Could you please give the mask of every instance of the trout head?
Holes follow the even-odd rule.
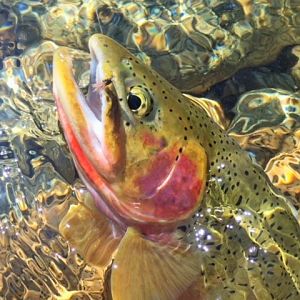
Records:
[[[155,233],[172,229],[193,214],[200,204],[203,194],[207,172],[207,158],[204,149],[198,142],[189,117],[190,107],[184,100],[180,92],[154,71],[140,61],[123,47],[108,37],[98,34],[91,37],[89,44],[91,59],[90,86],[86,98],[82,93],[75,82],[72,72],[72,63],[67,48],[59,48],[54,55],[54,93],[63,130],[81,177],[93,195],[98,207],[110,218],[124,226],[132,226],[145,233]]]

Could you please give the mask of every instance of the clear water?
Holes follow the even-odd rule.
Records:
[[[0,7],[0,299],[109,299],[109,266],[111,262],[107,260],[105,267],[98,256],[89,252],[101,234],[100,223],[94,213],[91,197],[79,179],[58,122],[52,91],[52,53],[60,44],[73,48],[75,75],[83,92],[87,89],[89,78],[89,56],[87,50],[87,40],[92,33],[99,32],[105,33],[123,44],[145,62],[151,65],[178,87],[218,101],[218,109],[224,110],[226,119],[221,117],[224,126],[266,171],[271,181],[284,192],[292,197],[291,201],[297,209],[299,205],[299,104],[297,68],[297,49],[287,48],[273,64],[280,51],[271,49],[269,55],[252,46],[248,48],[252,54],[247,55],[248,63],[241,63],[241,67],[249,67],[240,71],[231,67],[240,63],[241,59],[229,56],[234,62],[223,67],[217,74],[209,71],[232,48],[230,37],[217,41],[217,37],[227,31],[232,33],[233,26],[246,30],[243,20],[247,12],[253,8],[244,1],[187,1],[181,4],[177,1],[132,1],[107,1],[108,6],[100,1],[10,1],[0,0]],[[67,241],[66,231],[62,234],[60,225],[72,204],[78,209],[74,222],[73,237],[84,237],[77,248]],[[257,0],[257,11],[267,11],[266,28],[270,28],[268,23],[277,25],[267,8],[261,8]],[[224,292],[220,299],[256,299],[252,296],[229,296]],[[290,40],[285,38],[281,48],[295,44],[294,37],[290,33]],[[293,25],[285,25],[296,35],[299,29],[296,19]],[[200,87],[196,92],[191,85],[196,82],[198,77]],[[189,19],[190,15],[197,17],[193,28]],[[277,41],[275,35],[281,32],[265,31]],[[178,24],[185,22],[185,32]],[[300,12],[291,9],[299,19]],[[199,34],[192,35],[193,30],[199,30]],[[204,298],[215,299],[207,293]],[[258,38],[253,44],[265,40]],[[82,225],[83,216],[87,222]],[[219,25],[220,31],[214,31]],[[273,90],[255,90],[273,88]],[[275,295],[275,299],[284,299]]]

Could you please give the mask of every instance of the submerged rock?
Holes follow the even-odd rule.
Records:
[[[199,93],[224,80],[241,68],[257,66],[274,60],[283,47],[300,42],[299,4],[295,2],[276,1],[268,4],[262,1],[185,1],[180,3],[175,1],[89,1],[2,1],[0,9],[0,140],[0,245],[0,296],[4,298],[35,299],[48,299],[53,296],[59,299],[101,299],[109,294],[109,285],[103,278],[109,278],[109,271],[104,272],[109,262],[99,258],[96,249],[101,230],[89,231],[82,240],[78,218],[83,217],[87,220],[82,234],[97,224],[97,217],[92,213],[93,208],[84,206],[83,198],[90,196],[78,181],[77,174],[58,125],[52,93],[52,53],[60,44],[73,48],[75,76],[82,90],[86,93],[89,79],[88,67],[90,59],[87,51],[87,41],[92,33],[103,32],[120,42],[182,90]],[[299,206],[299,150],[299,94],[293,91],[299,82],[297,64],[292,70],[292,75],[263,68],[254,71],[248,82],[249,70],[240,72],[249,86],[244,86],[227,81],[223,96],[232,93],[235,97],[254,88],[276,87],[281,89],[266,89],[242,95],[236,107],[236,114],[229,128],[229,133],[264,167],[272,183],[295,198],[294,206]],[[225,210],[203,211],[202,221],[206,222],[210,233],[202,237],[206,246],[210,248],[208,236],[215,242],[225,242],[233,251],[227,253],[214,249],[216,256],[222,253],[221,257],[232,262],[228,263],[215,258],[218,269],[227,264],[230,269],[246,260],[242,249],[249,249],[247,255],[249,266],[232,275],[233,280],[224,294],[229,299],[244,297],[245,282],[251,281],[257,283],[251,296],[267,299],[270,295],[263,283],[257,280],[261,267],[266,274],[265,281],[277,285],[275,299],[281,297],[281,277],[274,279],[274,273],[286,272],[282,262],[274,266],[276,253],[269,256],[250,239],[239,225],[239,218],[246,212],[239,210],[231,211]],[[214,278],[213,265],[194,289],[187,291],[188,298],[195,294],[197,300],[203,293],[199,288],[205,286],[205,280],[213,282],[205,293],[217,294],[227,278]],[[228,120],[218,103],[203,99],[202,104],[210,115],[223,128],[228,128]],[[248,230],[255,220],[248,216],[243,226]],[[68,228],[68,221],[73,221],[77,232],[72,236],[72,229]],[[284,283],[292,285],[291,278],[284,273]],[[274,253],[274,244],[269,247]],[[263,230],[263,237],[268,234]]]

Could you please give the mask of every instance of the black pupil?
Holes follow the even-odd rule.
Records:
[[[142,103],[140,98],[137,96],[133,94],[129,94],[128,99],[128,105],[131,110],[135,110],[139,109]]]

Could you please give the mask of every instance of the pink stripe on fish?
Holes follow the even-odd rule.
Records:
[[[198,178],[197,165],[188,155],[182,154],[177,161],[175,160],[177,152],[175,148],[170,151],[164,151],[158,154],[152,163],[146,175],[137,179],[136,183],[138,186],[145,199],[141,204],[149,208],[156,217],[165,218],[178,218],[179,216],[187,213],[194,209],[200,197],[203,184],[202,180]]]

